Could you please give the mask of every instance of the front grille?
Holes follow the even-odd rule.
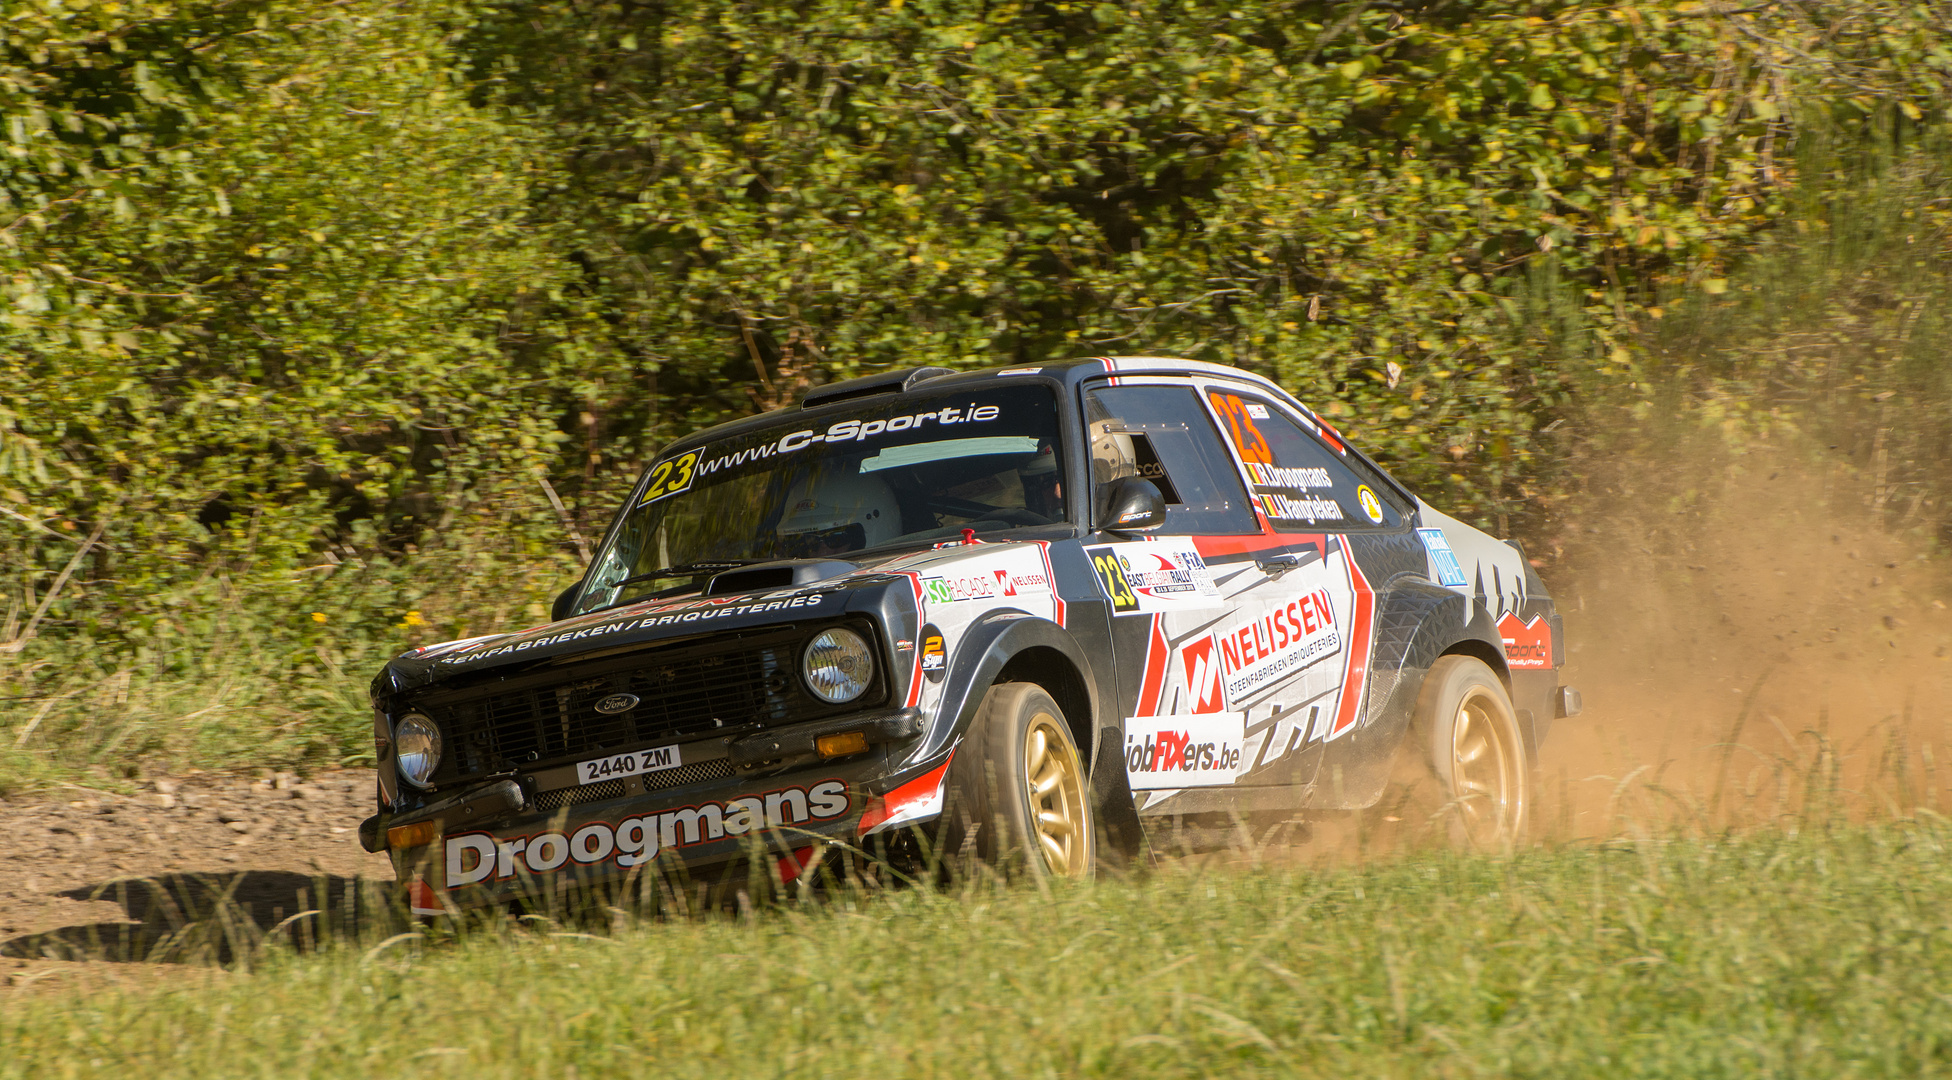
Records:
[[[592,784],[537,793],[529,803],[532,810],[550,811],[566,806],[621,798],[627,791],[623,780],[609,780]],[[733,776],[735,771],[725,759],[717,759],[645,774],[641,777],[644,790],[650,791],[679,787]]]
[[[734,770],[726,759],[717,759],[650,773],[642,775],[643,787],[647,790],[659,790],[726,778],[734,775]]]
[[[538,793],[531,802],[531,809],[547,811],[575,804],[603,801],[620,798],[625,794],[624,783],[619,780],[610,780],[588,785]]]
[[[438,722],[448,751],[433,779],[439,785],[482,774],[642,748],[716,734],[731,734],[826,717],[876,704],[885,694],[886,679],[878,673],[875,687],[854,703],[832,707],[805,692],[797,671],[800,648],[820,628],[785,627],[759,633],[731,634],[572,665],[498,681],[490,686],[426,695],[411,702]],[[604,716],[593,709],[597,702],[616,693],[636,694],[640,703],[625,713]],[[677,786],[683,778],[666,785],[647,773],[646,787]]]

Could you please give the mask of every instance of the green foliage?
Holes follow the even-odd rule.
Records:
[[[0,726],[105,749],[82,702],[122,675],[175,682],[152,700],[176,701],[216,672],[254,681],[245,712],[277,699],[351,700],[319,649],[358,673],[391,648],[541,611],[651,448],[698,425],[790,401],[810,383],[898,364],[985,365],[1094,353],[1177,353],[1267,372],[1322,408],[1434,501],[1505,531],[1530,531],[1562,499],[1565,422],[1650,376],[1637,345],[1677,296],[1722,296],[1745,255],[1791,210],[1812,132],[1840,147],[1912,144],[1938,130],[1952,83],[1943,6],[1872,0],[1715,8],[1685,0],[1377,5],[1313,0],[1159,3],[564,3],[559,0],[16,4],[0,30],[0,568]],[[356,754],[360,719],[333,706],[332,719],[294,744]],[[140,753],[194,753],[158,704]]]
[[[1652,1077],[1761,1075],[1910,1076],[1940,1072],[1952,1046],[1952,1009],[1940,989],[1952,975],[1952,945],[1943,915],[1952,833],[1936,819],[1866,828],[1844,826],[1717,840],[1652,839],[1525,853],[1509,861],[1436,854],[1342,870],[1169,871],[1143,879],[1010,892],[842,894],[830,902],[738,921],[673,919],[587,935],[541,923],[534,932],[479,933],[447,948],[407,936],[309,957],[283,956],[223,979],[170,979],[170,989],[50,993],[0,1010],[0,1077],[272,1075],[369,1076],[382,1061],[431,1077],[611,1076],[645,1068],[673,1077],[1374,1076]]]

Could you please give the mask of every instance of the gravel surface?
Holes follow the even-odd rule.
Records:
[[[153,907],[158,889],[183,905],[195,905],[214,890],[225,891],[261,926],[300,909],[301,889],[314,898],[322,885],[340,895],[360,877],[390,885],[393,874],[386,856],[366,853],[358,843],[357,826],[374,808],[374,779],[371,770],[344,770],[304,778],[284,773],[242,777],[206,774],[146,781],[135,796],[66,787],[52,797],[0,802],[0,833],[8,842],[0,858],[0,974],[26,971],[36,960],[74,954],[61,945],[127,938],[130,927],[171,922]],[[18,972],[0,983],[23,981]]]

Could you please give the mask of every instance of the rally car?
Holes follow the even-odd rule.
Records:
[[[372,684],[381,812],[361,829],[368,848],[389,850],[417,911],[430,914],[678,868],[695,880],[717,867],[771,865],[788,882],[833,840],[857,851],[918,826],[940,846],[1044,875],[1089,875],[1101,854],[1135,851],[1148,818],[1231,812],[1294,813],[1363,809],[1380,798],[1400,757],[1419,763],[1461,843],[1507,845],[1525,830],[1535,753],[1553,720],[1578,712],[1578,694],[1558,681],[1564,645],[1552,599],[1522,552],[1428,506],[1273,382],[1227,366],[1164,358],[1096,358],[998,370],[903,369],[814,388],[798,406],[706,429],[667,446],[630,492],[581,580],[560,595],[550,625],[418,649],[390,661]]]

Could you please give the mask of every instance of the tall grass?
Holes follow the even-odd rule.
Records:
[[[634,925],[608,935],[538,923],[489,925],[445,947],[409,932],[307,955],[276,947],[260,953],[252,976],[161,990],[39,994],[0,1013],[0,1076],[365,1076],[384,1071],[429,1076],[977,1076],[1506,1076],[1919,1075],[1952,1065],[1952,920],[1952,824],[1925,814],[1914,821],[1770,831],[1735,838],[1619,841],[1523,852],[1508,861],[1435,853],[1341,868],[1172,869],[1139,879],[1033,889],[843,893],[822,906]]]

